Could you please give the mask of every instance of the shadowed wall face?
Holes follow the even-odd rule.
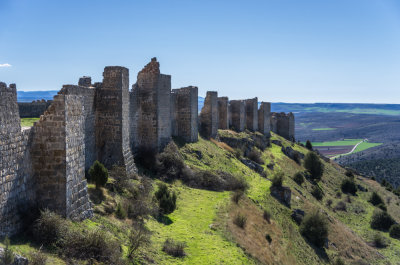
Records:
[[[219,120],[218,125],[218,129],[229,129],[229,114],[228,97],[218,97],[218,116]]]
[[[218,117],[217,92],[212,91],[208,91],[204,102],[204,105],[201,111],[200,116],[200,130],[199,132],[201,136],[207,139],[216,137],[218,132]]]
[[[247,99],[245,100],[246,116],[246,128],[251,131],[257,131],[258,129],[258,101],[257,97],[252,99]]]
[[[179,89],[173,89],[171,95],[171,117],[172,135],[179,137],[186,142],[196,142],[198,139],[198,88],[191,86]]]
[[[234,130],[239,132],[244,131],[245,127],[245,105],[244,101],[240,100],[231,100],[229,103],[230,120],[231,122],[230,127]]]
[[[258,114],[258,130],[262,133],[267,136],[270,136],[270,127],[271,122],[270,121],[270,117],[271,113],[270,112],[271,108],[271,104],[267,102],[261,102],[260,109],[259,107]]]

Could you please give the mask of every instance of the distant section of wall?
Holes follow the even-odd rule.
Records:
[[[260,109],[259,107],[258,114],[258,130],[262,133],[267,136],[270,136],[271,124],[270,118],[271,114],[271,104],[268,102],[261,102]]]
[[[50,105],[53,102],[50,100],[47,101],[43,100],[34,101],[30,103],[23,102],[19,102],[18,105],[19,110],[19,114],[21,118],[36,118],[40,117]]]
[[[136,84],[133,85],[130,97],[132,106],[130,111],[131,123],[131,145],[135,151],[141,148],[160,150],[171,140],[171,95],[171,76],[160,74],[159,64],[155,58],[152,58],[151,62],[144,67],[138,74]]]
[[[172,135],[179,137],[186,142],[196,142],[198,139],[198,97],[198,88],[193,86],[177,89],[173,89],[171,95],[171,117]]]
[[[12,83],[9,87],[4,83],[0,82],[0,237],[7,235],[12,235],[21,229],[22,221],[25,214],[36,200],[33,183],[32,171],[29,148],[30,129],[21,133],[20,120],[17,102],[16,86]]]
[[[239,132],[244,131],[245,127],[246,120],[245,105],[244,101],[242,100],[232,100],[229,102],[230,122],[231,122],[230,127],[234,130]]]
[[[102,85],[96,88],[96,112],[95,116],[96,132],[96,148],[98,160],[104,164],[108,169],[115,165],[126,167],[128,173],[136,170],[133,159],[130,147],[129,120],[129,72],[127,68],[116,66],[109,66],[104,68],[103,77],[104,77]]]
[[[200,128],[199,132],[201,136],[207,139],[210,138],[214,138],[217,136],[218,130],[218,106],[217,99],[218,95],[217,92],[213,91],[208,91],[205,100],[204,105],[201,111],[200,116]]]
[[[258,130],[258,100],[256,96],[255,98],[251,99],[247,99],[245,100],[246,116],[246,128],[251,131],[253,131],[253,132]]]
[[[229,129],[229,108],[228,97],[219,97],[217,98],[218,106],[218,116],[219,120],[218,125],[218,129]]]
[[[287,113],[289,114],[283,113],[272,113],[271,120],[271,130],[281,136],[289,140],[293,141],[295,140],[294,123],[294,117],[293,113]]]

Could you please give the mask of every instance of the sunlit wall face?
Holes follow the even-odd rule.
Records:
[[[90,75],[94,81],[100,81],[103,67],[107,65],[121,65],[129,68],[133,77],[150,58],[156,56],[161,63],[162,71],[172,74],[172,87],[199,86],[199,95],[205,95],[206,90],[218,90],[220,95],[226,95],[233,99],[245,98],[257,96],[260,100],[278,102],[357,102],[400,103],[400,2],[396,0],[376,0],[302,1],[293,0],[283,1],[268,0],[246,1],[131,1],[53,1],[1,0],[0,5],[0,80],[9,83],[17,83],[20,90],[57,90],[65,83],[75,83],[79,76]],[[137,80],[131,77],[131,83]]]

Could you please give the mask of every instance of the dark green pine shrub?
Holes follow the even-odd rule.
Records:
[[[277,187],[281,187],[283,183],[284,175],[285,174],[281,171],[277,171],[279,172],[276,172],[273,176],[271,180],[272,182],[272,186]]]
[[[316,180],[320,180],[323,174],[324,168],[322,163],[320,159],[317,154],[311,151],[306,154],[304,161],[304,166],[310,174],[312,179]]]
[[[176,201],[177,197],[175,192],[171,192],[168,188],[166,184],[162,183],[158,183],[158,189],[155,194],[156,199],[158,200],[159,204],[160,213],[163,214],[169,214],[173,212],[176,208]]]
[[[298,172],[294,175],[293,179],[298,185],[302,185],[303,182],[304,184],[304,177],[302,172]]]
[[[94,182],[96,186],[96,189],[98,189],[103,186],[107,183],[109,174],[108,171],[103,164],[96,160],[90,168],[89,171],[90,180]]]
[[[385,239],[381,234],[377,233],[375,234],[374,234],[373,238],[373,242],[375,246],[375,247],[379,248],[383,248],[387,246],[387,243]]]
[[[341,184],[341,189],[343,193],[349,193],[355,195],[357,191],[357,187],[353,179],[349,178],[348,179],[344,179]]]
[[[322,189],[317,186],[319,185],[314,185],[312,190],[311,193],[317,200],[321,200],[323,197],[323,191],[321,190]]]
[[[307,139],[305,147],[309,150],[311,150],[309,151],[313,150],[313,148],[312,143],[308,140]]]
[[[400,224],[395,224],[391,226],[389,230],[389,235],[393,238],[400,239]]]
[[[369,202],[375,206],[380,204],[384,204],[383,200],[379,195],[378,193],[374,191],[371,196],[369,200]]]
[[[306,214],[300,226],[300,231],[302,235],[306,238],[313,244],[318,247],[322,247],[323,246],[328,235],[328,224],[325,217],[323,216],[318,212],[312,212],[314,213]]]
[[[387,231],[395,222],[393,218],[386,212],[381,210],[375,210],[372,217],[371,222],[371,228],[379,230]]]

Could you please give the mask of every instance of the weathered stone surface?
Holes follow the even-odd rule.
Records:
[[[87,87],[92,87],[91,77],[87,76],[84,76],[80,78],[78,82],[79,87],[80,86]]]
[[[249,130],[254,132],[258,130],[258,100],[256,96],[255,98],[251,99],[247,99],[245,100],[246,116],[246,128]]]
[[[270,124],[271,124],[270,118],[271,114],[271,103],[267,102],[261,102],[260,109],[259,107],[258,114],[258,130],[262,133],[267,136],[270,136],[270,132],[271,128]]]
[[[300,152],[295,150],[289,146],[287,147],[282,146],[281,150],[284,154],[290,158],[295,161],[295,162],[300,164],[302,158],[303,160],[304,158],[304,154]]]
[[[14,262],[10,265],[28,265],[29,263],[28,259],[18,254],[14,254]],[[1,261],[4,256],[4,248],[0,248],[0,259]]]
[[[171,119],[172,135],[178,137],[182,139],[186,142],[196,142],[198,139],[198,88],[193,86],[183,88],[179,89],[173,89],[171,95]]]
[[[240,100],[232,100],[229,103],[230,123],[230,127],[234,130],[239,132],[244,131],[246,123],[246,118],[245,105],[244,101]]]
[[[131,145],[134,150],[141,148],[148,148],[158,151],[164,148],[170,142],[171,138],[171,76],[160,74],[159,64],[155,58],[152,58],[151,62],[144,67],[138,74],[136,84],[133,85],[130,97],[131,103],[130,113],[131,119]]]
[[[229,104],[228,97],[219,97],[217,98],[218,110],[218,119],[219,117],[218,125],[218,129],[229,129]]]
[[[287,113],[289,114],[281,113],[272,113],[271,120],[271,131],[272,131],[285,138],[288,140],[293,141],[295,140],[295,124],[294,117],[293,113]]]
[[[255,162],[249,159],[241,159],[240,161],[245,165],[256,172],[261,174],[262,172],[263,174],[264,170],[262,166]]]
[[[284,204],[289,207],[290,207],[291,197],[291,191],[289,187],[285,187],[283,186],[281,187],[271,186],[270,191],[271,191],[271,195]]]
[[[129,104],[130,104],[129,95],[129,72],[127,68],[118,66],[109,66],[104,68],[103,79],[103,83],[96,88],[96,144],[97,156],[98,160],[104,164],[107,168],[111,168],[113,165],[117,165],[126,167],[127,172],[134,172],[136,169],[130,147]]]
[[[217,99],[218,95],[217,92],[213,91],[208,91],[204,102],[204,105],[201,111],[200,116],[200,128],[199,132],[201,136],[207,139],[216,137],[218,133],[218,106]]]

